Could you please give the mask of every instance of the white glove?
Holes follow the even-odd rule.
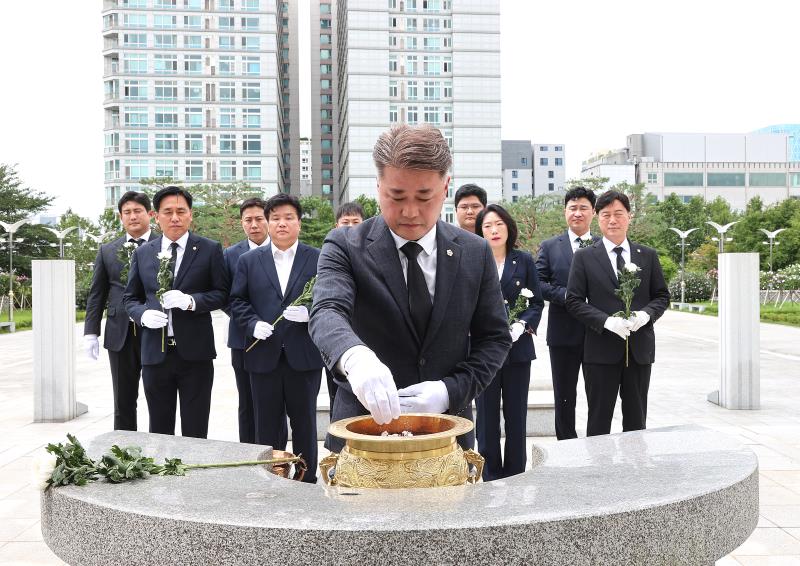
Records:
[[[650,317],[648,313],[644,311],[631,311],[631,316],[628,320],[631,324],[630,331],[635,332],[648,323],[650,319]]]
[[[184,293],[178,290],[171,290],[164,293],[161,301],[164,308],[167,309],[177,308],[181,310],[185,310],[189,309],[192,303],[192,299],[190,295]]]
[[[303,306],[288,306],[283,312],[283,317],[287,320],[297,322],[304,323],[309,321],[309,315],[307,307]]]
[[[93,334],[89,334],[84,336],[84,348],[87,356],[93,360],[97,360],[99,356],[99,345],[98,336]]]
[[[630,334],[630,329],[631,323],[626,319],[614,316],[609,316],[604,323],[604,328],[618,335],[623,340],[627,338]]]
[[[357,399],[368,409],[377,424],[386,424],[399,417],[401,413],[397,389],[390,369],[380,361],[372,351],[365,347],[357,347],[344,361],[343,366],[346,376]]]
[[[512,343],[516,342],[525,331],[525,325],[520,322],[516,322],[511,325],[510,330],[511,337]]]
[[[142,315],[141,320],[141,325],[148,328],[157,329],[167,326],[168,322],[168,316],[166,313],[153,309],[145,311]]]
[[[438,380],[436,381],[426,381],[398,390],[398,395],[400,395],[400,405],[402,413],[431,413],[440,414],[445,412],[449,407],[449,396],[444,381]]]
[[[253,333],[254,338],[261,340],[265,340],[273,334],[274,327],[270,324],[262,321],[258,321],[255,325]]]

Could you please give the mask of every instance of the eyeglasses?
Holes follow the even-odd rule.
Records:
[[[484,208],[483,205],[479,204],[474,204],[470,205],[458,205],[456,208],[460,211],[466,211],[470,210],[478,212]]]

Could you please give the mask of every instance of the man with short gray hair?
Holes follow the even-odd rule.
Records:
[[[381,214],[346,230],[334,230],[327,236],[320,255],[309,329],[326,365],[333,371],[340,386],[335,398],[331,421],[370,413],[377,423],[385,424],[405,413],[446,413],[471,418],[471,402],[491,381],[510,348],[511,339],[493,257],[486,240],[439,220],[448,185],[451,154],[440,130],[428,125],[414,127],[401,124],[380,135],[372,155],[377,169],[377,190]],[[332,451],[341,450],[342,442],[328,435],[325,446]],[[459,438],[459,442],[470,447],[471,439]]]

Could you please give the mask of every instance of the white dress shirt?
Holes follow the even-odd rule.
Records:
[[[613,250],[618,246],[606,238],[604,236],[602,240],[607,252],[608,256],[611,263],[612,269],[615,274],[617,273],[617,253]],[[625,263],[630,263],[630,246],[629,242],[626,238],[620,245],[623,249],[622,256]]]
[[[272,253],[282,294],[285,298],[288,282],[298,246],[300,240],[296,240],[294,244],[286,250],[283,251],[273,246]]]
[[[176,256],[176,260],[174,273],[176,279],[179,271],[189,237],[189,233],[187,230],[177,241],[178,246]],[[171,247],[172,241],[163,235],[161,245],[161,252],[165,252],[171,254]],[[175,336],[172,324],[172,309],[168,309],[168,326],[167,335],[171,337]]]
[[[248,242],[249,250],[255,249],[259,247],[265,247],[269,245],[271,241],[269,237],[267,237],[261,244],[257,244],[252,241],[253,240],[248,239]]]
[[[591,241],[591,235],[588,230],[584,235],[579,236],[570,229],[568,229],[568,237],[572,247],[573,253],[579,248],[579,244],[575,241],[577,237],[583,240],[587,240]]]
[[[126,232],[126,242],[130,242],[133,239],[134,243],[139,239],[143,239],[145,244],[149,239],[152,231],[152,230],[148,229],[143,235],[138,238],[135,237]]]
[[[424,249],[417,257],[417,261],[424,275],[432,303],[434,302],[437,260],[436,253],[437,249],[436,234],[436,224],[430,231],[416,242]],[[407,277],[408,259],[401,249],[409,240],[404,239],[399,236],[390,230],[390,232],[395,242],[402,268],[404,278],[407,283]]]

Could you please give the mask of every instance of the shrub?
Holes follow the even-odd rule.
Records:
[[[705,273],[700,273],[687,271],[684,278],[685,282],[685,300],[688,302],[698,302],[710,300],[713,291],[715,286],[715,281]],[[679,274],[669,282],[669,290],[673,301],[679,301],[681,297],[680,275]]]
[[[662,269],[665,281],[670,281],[678,274],[679,268],[675,262],[668,256],[664,255],[658,255],[659,259]]]

